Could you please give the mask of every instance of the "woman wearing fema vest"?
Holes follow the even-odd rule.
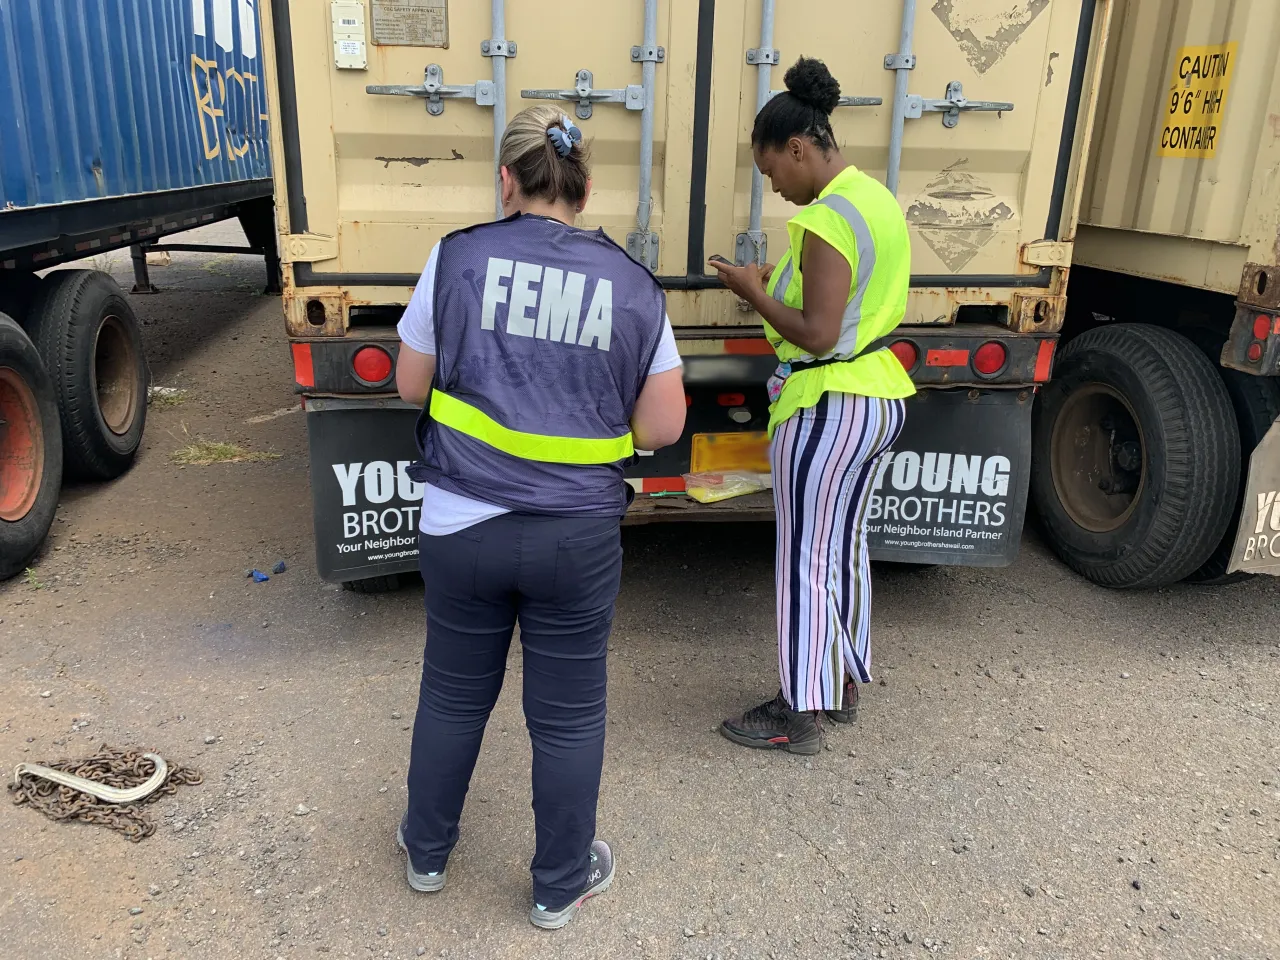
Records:
[[[426,407],[417,427],[426,485],[419,538],[428,634],[408,777],[409,803],[398,833],[412,889],[440,891],[486,723],[502,686],[513,629],[519,622],[524,660],[523,704],[533,750],[532,779],[535,825],[532,924],[553,930],[569,922],[586,899],[610,886],[616,863],[610,847],[595,836],[605,734],[607,645],[621,573],[620,521],[632,496],[622,473],[635,448],[654,450],[678,440],[686,418],[681,366],[659,282],[602,233],[573,227],[590,194],[587,152],[579,129],[555,107],[539,106],[519,113],[505,130],[500,149],[503,220],[456,231],[435,246],[399,326],[398,390],[403,400]]]
[[[785,74],[786,91],[770,100],[756,117],[752,135],[754,162],[784,199],[803,208],[787,223],[789,248],[776,267],[734,266],[712,261],[726,285],[759,312],[781,365],[769,382],[771,457],[777,524],[776,581],[781,687],[777,696],[721,725],[725,737],[744,746],[811,754],[820,751],[820,715],[840,724],[856,719],[859,683],[870,682],[870,578],[865,526],[876,466],[904,426],[904,399],[915,392],[910,378],[890,350],[869,348],[901,323],[907,299],[911,263],[907,227],[897,200],[885,187],[850,164],[837,148],[829,117],[839,102],[840,87],[821,61],[802,57]]]

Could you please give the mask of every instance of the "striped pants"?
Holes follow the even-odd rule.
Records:
[[[838,709],[845,675],[864,683],[870,682],[870,573],[865,521],[876,467],[903,427],[905,410],[903,401],[827,392],[815,407],[803,410],[778,426],[772,442],[771,457],[777,525],[776,577],[781,689],[795,711]]]

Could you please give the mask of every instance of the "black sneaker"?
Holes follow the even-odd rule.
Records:
[[[841,705],[839,709],[824,711],[827,718],[838,724],[851,724],[856,721],[858,712],[859,695],[856,683],[850,678],[846,677],[842,695]]]
[[[587,881],[580,896],[563,909],[552,911],[539,904],[535,904],[530,913],[530,922],[541,929],[559,929],[570,922],[584,903],[592,897],[608,889],[614,877],[616,862],[608,844],[598,839],[591,844]]]
[[[780,691],[775,698],[748,711],[740,717],[723,721],[720,730],[728,740],[748,747],[764,749],[779,749],[796,754],[813,755],[821,751],[821,735],[815,713],[792,711]]]

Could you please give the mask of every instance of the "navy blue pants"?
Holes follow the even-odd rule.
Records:
[[[458,823],[487,722],[502,687],[513,629],[519,621],[524,661],[523,705],[533,750],[532,783],[537,847],[531,865],[535,902],[554,911],[570,904],[584,887],[595,826],[605,738],[607,644],[620,582],[622,557],[618,519],[544,517],[508,513],[448,536],[419,536],[427,618],[427,637],[408,779],[409,807],[405,838],[415,869],[428,872],[442,871],[458,838]]]

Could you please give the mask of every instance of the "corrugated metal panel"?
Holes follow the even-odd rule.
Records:
[[[255,0],[0,0],[0,210],[264,178],[270,176],[265,87]]]
[[[448,14],[437,37],[416,36],[427,4],[381,4],[388,29],[381,41],[366,19],[367,68],[347,70],[334,61],[333,7],[326,2],[264,1],[262,10],[274,24],[281,168],[290,215],[284,229],[337,239],[292,269],[309,285],[360,286],[362,298],[406,298],[435,238],[493,214],[493,109],[464,98],[448,99],[435,115],[418,99],[377,95],[377,87],[421,84],[425,65],[437,64],[448,84],[472,84],[495,76],[480,44],[495,35],[490,4],[476,0],[429,5]],[[913,272],[918,280],[907,311],[910,322],[949,322],[958,303],[1008,303],[1018,285],[1051,285],[1022,255],[1027,244],[1059,235],[1058,206],[1068,189],[1068,169],[1060,164],[1065,117],[1076,118],[1072,89],[1078,40],[1088,41],[1095,3],[1076,0],[929,0],[913,4],[917,61],[908,92],[933,100],[959,80],[970,102],[1015,102],[1013,111],[966,111],[952,127],[935,111],[907,122],[899,194],[911,229]],[[656,273],[672,290],[667,303],[674,323],[692,326],[757,324],[728,290],[714,288],[702,254],[735,255],[737,236],[749,230],[754,161],[749,140],[756,109],[759,70],[745,54],[761,44],[762,0],[661,0],[656,5],[656,40],[665,55],[656,68],[651,170],[642,170],[643,113],[625,109],[621,100],[597,103],[580,125],[592,144],[594,189],[581,223],[601,227],[623,244],[642,218],[659,238]],[[786,68],[802,53],[824,57],[848,96],[882,102],[841,108],[833,120],[847,159],[881,178],[889,164],[895,75],[884,67],[884,53],[899,49],[905,3],[839,0],[774,3],[774,37],[785,61],[772,69],[771,89],[782,89]],[[646,14],[643,0],[544,0],[506,4],[505,35],[518,41],[519,56],[504,62],[506,116],[511,117],[545,92],[575,86],[575,69],[590,68],[594,88],[617,90],[643,82],[644,68],[628,54],[643,34]],[[765,187],[762,208],[770,260],[786,248],[785,222],[796,210]],[[571,55],[565,51],[565,24],[587,24],[591,42]],[[642,209],[638,184],[651,172],[652,194]],[[576,115],[572,101],[554,100],[565,110]]]
[[[1280,157],[1280,4],[1273,0],[1118,0],[1096,123],[1095,146],[1080,218],[1083,224],[1255,247],[1253,257],[1259,260],[1275,243],[1280,204],[1274,172]],[[1213,132],[1192,149],[1172,150],[1160,142],[1170,125]],[[1182,277],[1166,246],[1159,275]],[[1076,250],[1088,262],[1088,230]],[[1204,79],[1195,70],[1198,55],[1212,75]]]

